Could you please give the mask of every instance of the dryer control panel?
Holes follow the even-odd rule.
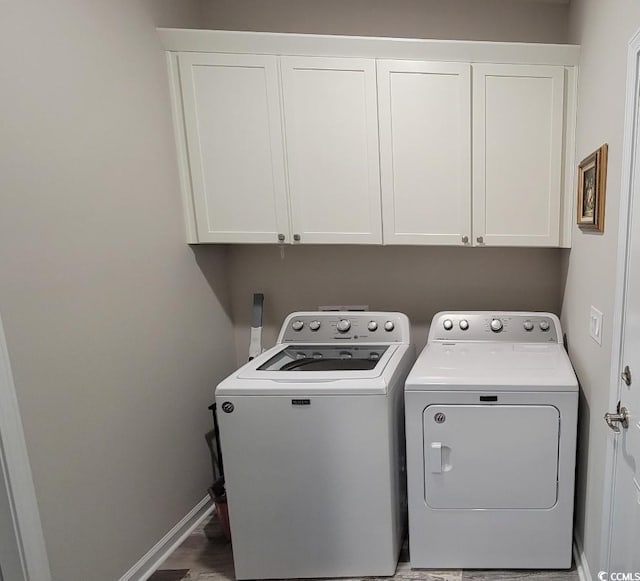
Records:
[[[473,311],[475,312],[442,312],[435,315],[432,321],[428,341],[483,341],[521,343],[561,343],[562,335],[559,319],[554,314],[537,312]]]
[[[284,322],[278,338],[278,343],[315,344],[338,343],[410,343],[410,334],[409,321],[405,314],[393,312],[344,311],[320,311],[316,312],[296,312],[289,315]]]

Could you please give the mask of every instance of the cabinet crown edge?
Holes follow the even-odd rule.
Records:
[[[391,59],[422,60],[476,63],[535,64],[544,65],[577,66],[579,61],[580,45],[506,42],[419,39],[283,33],[191,29],[157,28],[163,46],[166,51],[195,52],[218,52],[240,54],[258,54]]]

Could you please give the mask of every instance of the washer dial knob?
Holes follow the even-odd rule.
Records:
[[[532,331],[534,327],[534,325],[530,320],[526,320],[523,325],[525,330],[528,331]]]
[[[503,328],[503,324],[501,320],[497,318],[493,318],[490,324],[490,326],[492,331],[496,332],[500,332]]]
[[[395,326],[393,322],[391,321],[386,321],[384,325],[384,329],[389,332],[394,330]]]
[[[320,321],[314,320],[309,323],[309,327],[311,331],[318,331],[321,325]]]
[[[461,330],[465,331],[469,328],[469,324],[467,320],[466,319],[462,319],[459,323],[459,326]]]
[[[375,321],[370,321],[367,327],[369,331],[373,332],[377,330],[378,328],[378,323]]]
[[[351,324],[350,320],[346,319],[342,319],[338,321],[336,326],[337,330],[341,333],[346,333],[351,328]]]
[[[548,331],[550,327],[549,322],[547,321],[541,321],[539,325],[540,329],[543,331]]]
[[[304,326],[304,322],[300,320],[297,320],[292,323],[292,328],[294,331],[298,331],[302,330]]]
[[[445,319],[443,322],[443,326],[446,331],[451,330],[453,327],[453,322],[449,319]]]

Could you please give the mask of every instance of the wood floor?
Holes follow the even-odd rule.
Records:
[[[231,547],[222,534],[215,514],[200,526],[187,538],[149,579],[149,581],[235,581]],[[455,570],[440,571],[428,570],[411,570],[407,555],[406,544],[401,553],[396,573],[393,578],[382,578],[388,581],[395,580],[454,581],[579,581],[575,567],[567,571],[511,571],[497,570],[493,571]],[[376,578],[368,578],[372,581]]]

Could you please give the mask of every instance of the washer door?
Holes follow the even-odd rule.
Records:
[[[423,413],[425,500],[429,507],[439,509],[549,509],[557,502],[559,427],[560,416],[558,409],[549,405],[429,405]]]

